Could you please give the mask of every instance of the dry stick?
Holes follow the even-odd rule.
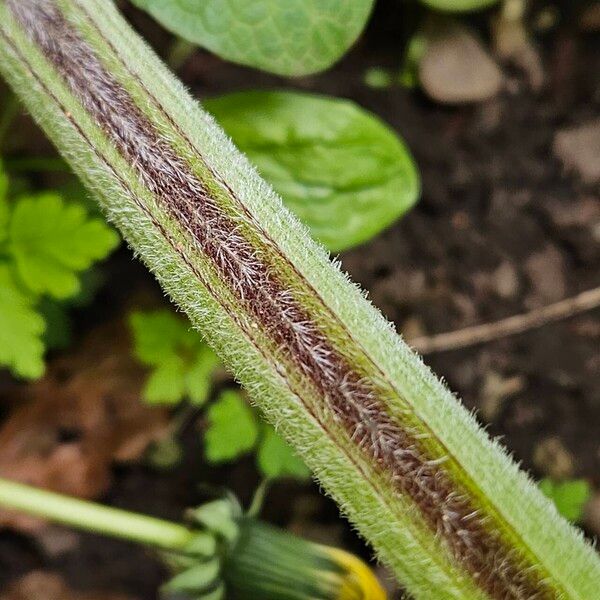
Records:
[[[600,306],[600,287],[580,293],[576,296],[531,311],[527,313],[512,316],[495,322],[487,323],[431,336],[424,336],[409,340],[409,344],[420,353],[427,354],[459,349],[513,335],[585,312]]]

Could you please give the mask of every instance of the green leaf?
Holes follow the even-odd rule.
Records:
[[[149,366],[156,366],[161,364],[167,356],[176,353],[179,345],[188,335],[189,326],[170,310],[162,309],[154,311],[136,311],[130,314],[129,322],[133,337],[134,353],[140,362]]]
[[[333,251],[340,251],[366,241],[391,224],[415,203],[419,194],[419,176],[408,149],[390,129],[376,117],[349,101],[293,92],[268,92],[253,91],[232,94],[206,102],[205,106],[217,119],[238,146],[255,164],[261,173],[283,197],[285,203],[311,230],[313,235]]]
[[[169,470],[181,463],[184,453],[181,443],[173,437],[170,436],[159,441],[150,448],[145,459],[154,467],[161,470]]]
[[[239,392],[232,390],[226,390],[221,394],[216,402],[209,407],[207,414],[209,425],[205,433],[204,441],[206,458],[210,462],[222,462],[232,460],[249,451],[255,446],[258,436],[258,425],[255,413]]]
[[[37,196],[21,198],[15,205],[10,220],[8,233],[9,239],[9,250],[15,261],[20,277],[31,291],[39,294],[46,293],[58,299],[63,299],[75,295],[79,289],[78,273],[90,267],[94,261],[104,258],[117,246],[119,239],[116,233],[100,219],[89,219],[83,207],[77,204],[65,204],[61,197],[55,193],[47,192]]]
[[[366,70],[364,77],[364,83],[369,87],[375,89],[385,89],[390,88],[393,84],[393,77],[390,71],[381,67],[373,67]]]
[[[543,493],[554,502],[559,513],[567,519],[573,522],[579,522],[583,516],[584,507],[591,497],[592,493],[591,487],[587,481],[582,479],[557,482],[550,479],[544,479],[538,484]]]
[[[263,430],[263,436],[261,440],[257,454],[257,463],[261,472],[268,478],[285,477],[292,477],[302,480],[306,479],[310,477],[310,472],[308,468],[300,458],[298,458],[291,448],[277,433],[273,427],[265,424]]]
[[[403,63],[398,76],[398,80],[400,84],[410,89],[416,87],[419,82],[418,72],[421,60],[427,48],[428,41],[426,35],[421,31],[417,31],[410,39],[404,53]]]
[[[420,0],[425,4],[437,10],[448,12],[463,12],[481,10],[489,7],[497,3],[499,0]]]
[[[218,358],[203,341],[198,333],[190,329],[188,323],[168,309],[147,312],[137,311],[130,314],[129,321],[133,337],[133,350],[138,361],[153,368],[146,383],[143,394],[144,400],[152,404],[177,404],[187,396],[194,405],[201,406],[206,402],[212,389],[212,375],[221,364]]]
[[[364,27],[372,8],[373,0],[133,0],[134,4],[150,13],[166,28],[189,41],[208,49],[225,59],[282,75],[303,75],[324,70],[338,60],[354,42]]]
[[[220,560],[216,557],[208,561],[194,565],[186,570],[175,575],[168,583],[163,586],[162,590],[166,592],[173,593],[182,592],[186,594],[191,594],[198,595],[217,584],[220,567]]]
[[[0,264],[0,364],[7,366],[17,375],[27,378],[36,378],[42,375],[44,370],[43,354],[44,348],[42,337],[45,327],[43,318],[33,309],[33,299],[19,288],[13,278],[9,268],[6,264]]]
[[[185,362],[178,356],[174,354],[166,356],[162,362],[156,366],[147,379],[143,392],[143,397],[145,401],[151,404],[177,404],[181,401],[185,394]]]

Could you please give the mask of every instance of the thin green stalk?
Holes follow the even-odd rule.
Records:
[[[262,411],[305,460],[323,486],[415,597],[430,600],[525,600],[568,599],[589,600],[597,595],[600,563],[594,549],[556,511],[553,505],[468,413],[314,241],[209,116],[135,34],[108,0],[0,0],[0,70],[133,248],[248,391]]]
[[[178,551],[182,550],[194,540],[194,533],[183,525],[98,504],[64,496],[0,478],[0,506],[78,529],[122,539],[163,550]]]
[[[357,557],[335,548],[315,544],[261,522],[248,513],[242,514],[236,500],[232,498],[213,501],[189,511],[189,520],[195,524],[193,530],[174,523],[49,492],[0,478],[0,508],[19,511],[83,530],[135,542],[160,550],[163,561],[171,569],[172,577],[163,587],[161,591],[199,600],[222,600],[232,594],[239,598],[283,600],[359,598],[373,600],[385,600],[385,593],[371,570]]]

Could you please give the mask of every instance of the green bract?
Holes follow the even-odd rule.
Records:
[[[366,241],[392,223],[415,203],[419,194],[419,177],[412,157],[402,140],[376,117],[349,101],[301,93],[252,91],[233,94],[204,102],[205,107],[212,113],[241,150],[249,156],[260,172],[281,195],[285,203],[310,228],[313,235],[333,251],[343,250]]]
[[[134,4],[150,13],[168,29],[186,39],[210,50],[226,59],[282,75],[302,75],[320,71],[329,67],[345,53],[361,32],[371,11],[374,0],[133,0]]]
[[[480,10],[488,7],[498,2],[498,0],[420,0],[425,4],[435,9],[450,12],[463,12]]]

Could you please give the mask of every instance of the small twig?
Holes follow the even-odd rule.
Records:
[[[585,312],[600,306],[600,287],[583,292],[578,295],[526,313],[509,317],[498,321],[431,336],[423,336],[407,341],[413,348],[423,354],[453,350],[467,347],[516,334]]]

